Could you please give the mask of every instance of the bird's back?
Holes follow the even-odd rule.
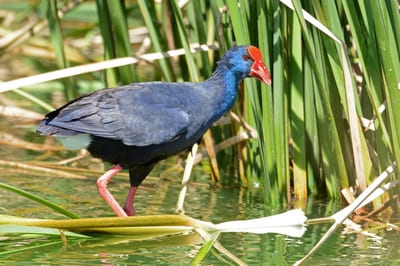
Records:
[[[140,159],[151,160],[167,157],[191,146],[194,142],[198,141],[215,118],[213,117],[214,105],[211,101],[216,101],[215,97],[210,97],[212,88],[207,88],[200,83],[174,83],[152,82],[134,84],[112,89],[100,90],[81,97],[50,113],[41,122],[37,130],[41,133],[70,138],[74,136],[88,135],[89,149],[93,155],[114,163],[118,161],[116,157],[127,158],[131,157],[135,163],[144,163]],[[122,151],[131,156],[118,156],[118,151]]]

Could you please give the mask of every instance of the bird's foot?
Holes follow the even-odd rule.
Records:
[[[135,211],[133,206],[124,206],[123,209],[127,215],[128,216],[135,216]]]

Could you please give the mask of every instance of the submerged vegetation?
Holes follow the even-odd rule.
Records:
[[[293,206],[304,208],[307,197],[345,198],[349,203],[390,166],[394,166],[393,180],[399,179],[400,173],[396,165],[400,159],[400,15],[397,1],[355,1],[347,0],[325,1],[276,0],[254,1],[241,0],[157,1],[108,1],[104,0],[88,1],[21,1],[2,1],[0,16],[0,81],[0,93],[1,114],[8,119],[24,117],[34,122],[24,129],[33,132],[36,123],[45,113],[77,96],[97,89],[135,82],[155,80],[172,81],[200,81],[210,76],[220,56],[233,45],[251,44],[259,47],[272,74],[271,89],[252,80],[246,80],[232,113],[218,122],[204,137],[196,160],[212,177],[212,183],[233,183],[248,187],[263,187],[265,209]],[[1,158],[0,167],[17,167],[66,177],[70,175],[81,178],[90,173],[61,166],[88,157],[84,152],[73,159],[56,163],[50,162],[52,154],[63,152],[61,147],[44,138],[34,142],[21,139],[1,129],[0,140],[1,144],[41,152],[34,162]],[[392,181],[392,187],[373,203],[374,214],[389,206],[398,212],[397,183]],[[181,157],[173,165],[163,172],[183,171]]]

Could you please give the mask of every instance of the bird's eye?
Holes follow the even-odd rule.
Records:
[[[247,61],[249,60],[249,56],[245,54],[244,56],[243,54],[243,58],[246,62]]]

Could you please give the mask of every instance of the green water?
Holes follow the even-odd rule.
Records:
[[[70,265],[102,264],[115,265],[188,265],[202,246],[202,240],[197,234],[176,235],[143,240],[131,237],[95,236],[89,239],[68,238],[67,244],[63,244],[59,236],[19,235],[0,235],[0,264],[27,264],[31,263],[45,265],[53,264]],[[325,224],[309,226],[303,238],[295,238],[274,234],[223,233],[219,240],[225,248],[248,265],[290,265],[303,257],[315,244],[330,226]],[[380,230],[369,235],[359,234],[341,234],[342,227],[307,261],[306,265],[316,264],[321,265],[400,265],[399,232]],[[250,190],[226,186],[221,188],[211,187],[207,185],[193,185],[189,187],[185,206],[186,214],[192,217],[216,223],[231,220],[256,218],[264,215],[262,200],[263,196],[260,190]],[[84,217],[113,216],[110,210],[97,194],[94,178],[84,180],[31,176],[6,169],[7,175],[0,177],[0,181],[16,186],[47,198]],[[172,214],[174,210],[179,189],[179,181],[150,179],[146,181],[138,192],[136,208],[138,215],[163,214]],[[0,213],[28,217],[53,218],[63,218],[45,207],[4,190],[0,190]],[[340,206],[334,202],[314,201],[307,205],[306,214],[309,218],[327,216],[337,211]],[[128,180],[118,178],[110,184],[110,189],[117,199],[122,202],[128,189]],[[203,262],[204,266],[226,264],[231,261],[214,249]]]

